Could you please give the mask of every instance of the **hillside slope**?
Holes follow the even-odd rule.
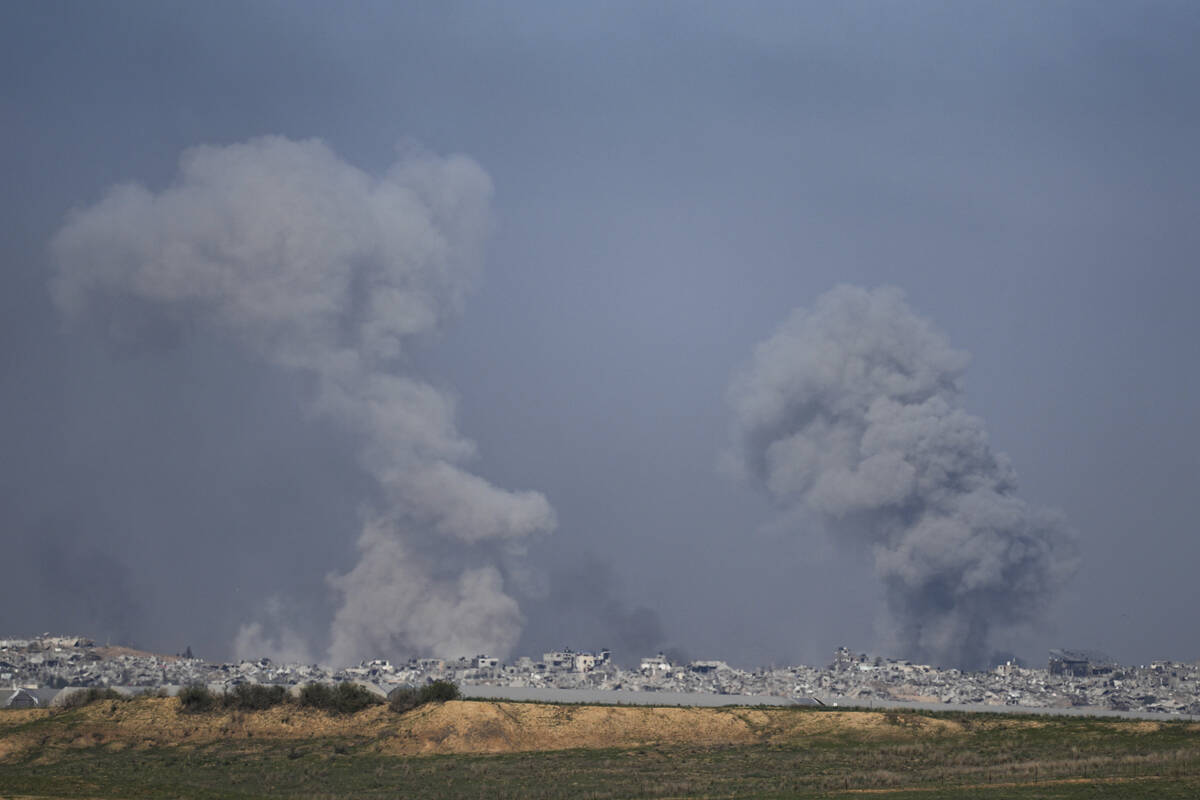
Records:
[[[658,744],[716,746],[795,741],[814,736],[848,735],[861,738],[894,740],[962,734],[962,723],[923,715],[874,712],[825,712],[770,708],[700,708],[552,705],[495,701],[458,701],[424,706],[401,716],[380,705],[352,715],[337,715],[289,706],[254,712],[226,711],[194,714],[180,713],[177,699],[147,698],[129,702],[104,701],[73,711],[28,710],[0,713],[0,759],[18,757],[37,747],[47,754],[59,749],[102,746],[114,749],[205,745],[217,741],[335,739],[370,745],[373,751],[393,755],[417,755],[514,752],[582,748],[619,748]],[[1025,724],[1017,720],[995,720],[995,724]]]

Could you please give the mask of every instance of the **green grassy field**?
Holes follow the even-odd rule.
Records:
[[[903,734],[915,715],[895,715],[896,735],[882,738],[857,734],[852,711],[794,710],[772,712],[787,714],[838,714],[848,725],[794,741],[704,746],[662,743],[626,749],[581,749],[489,754],[402,756],[381,754],[372,736],[226,740],[191,746],[141,746],[109,740],[95,747],[77,739],[68,747],[37,747],[0,760],[0,797],[89,798],[393,798],[630,798],[635,797],[792,798],[840,797],[933,798],[1200,798],[1200,729],[1192,723],[1157,724],[1067,717],[1001,718],[995,715],[920,714],[955,723],[954,735]],[[72,726],[84,731],[77,712],[64,712],[7,728],[36,742],[64,741]]]

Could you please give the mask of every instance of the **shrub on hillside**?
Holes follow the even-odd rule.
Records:
[[[445,702],[459,699],[462,696],[458,686],[452,682],[444,680],[436,680],[427,685],[420,690],[422,702]]]
[[[241,684],[234,687],[232,691],[226,692],[222,698],[222,705],[226,708],[249,711],[268,709],[285,703],[288,699],[288,693],[284,686],[253,684]]]
[[[95,702],[110,700],[125,701],[126,697],[112,688],[91,687],[84,690],[75,692],[65,697],[61,705],[65,708],[80,708]]]
[[[193,685],[182,688],[178,694],[181,710],[190,713],[195,713],[209,711],[216,707],[218,698],[203,685]]]
[[[364,687],[354,683],[344,682],[338,684],[335,693],[337,704],[336,710],[343,713],[353,713],[373,705],[377,705],[383,702],[381,698]]]
[[[317,683],[307,684],[300,690],[299,705],[337,713],[354,713],[383,701],[363,686],[350,682],[342,682],[333,686]]]
[[[389,706],[392,711],[403,713],[428,703],[449,701],[459,699],[461,694],[457,685],[449,681],[438,680],[420,688],[401,687],[393,691],[389,698]]]
[[[326,710],[332,709],[333,703],[333,690],[331,686],[320,683],[310,683],[302,686],[299,693],[298,700],[300,706]]]
[[[403,713],[418,707],[421,703],[419,699],[419,693],[418,689],[411,687],[401,687],[392,691],[389,696],[389,709],[398,713]]]

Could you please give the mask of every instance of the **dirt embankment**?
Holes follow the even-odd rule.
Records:
[[[148,698],[130,702],[103,701],[75,711],[28,710],[0,714],[0,760],[19,756],[27,751],[102,746],[114,749],[201,745],[230,740],[302,741],[316,739],[341,739],[367,745],[379,752],[400,755],[509,752],[579,748],[634,747],[653,743],[719,745],[796,740],[807,736],[848,734],[884,738],[908,738],[918,734],[955,734],[959,729],[956,723],[923,717],[878,713],[808,713],[782,709],[567,706],[495,701],[459,701],[425,706],[401,715],[380,706],[352,715],[339,716],[287,706],[256,712],[179,713],[177,700]]]
[[[571,706],[495,701],[458,701],[425,706],[401,715],[382,706],[343,716],[286,706],[258,712],[179,713],[178,700],[148,698],[126,702],[103,701],[72,711],[29,710],[0,713],[0,760],[16,758],[35,750],[50,756],[56,750],[100,746],[112,749],[200,746],[216,742],[301,743],[317,740],[340,740],[387,754],[404,755],[513,752],[579,748],[635,747],[652,744],[711,746],[795,742],[827,736],[900,741],[964,734],[964,725],[957,720],[894,712],[840,712],[785,709]],[[972,726],[1037,724],[1034,720],[982,720]],[[1138,722],[1138,728],[1159,723]]]
[[[419,709],[396,726],[394,735],[379,744],[381,751],[395,753],[435,753],[502,752],[580,748],[633,747],[657,743],[713,746],[796,740],[807,736],[852,733],[889,737],[911,735],[913,731],[900,729],[880,713],[857,714],[853,720],[837,714],[807,713],[784,709],[659,708],[598,706],[564,706],[501,702],[459,702]],[[951,733],[958,726],[939,720],[920,718],[915,724],[928,732]]]

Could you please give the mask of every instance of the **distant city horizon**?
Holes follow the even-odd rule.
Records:
[[[627,666],[660,658],[674,666],[685,666],[691,664],[737,664],[736,660],[720,658],[715,653],[703,658],[661,650],[641,653],[623,653],[604,647],[589,648],[581,645],[564,645],[540,653],[542,662],[553,663],[553,656],[588,656],[600,658],[599,663],[621,663]],[[77,642],[90,647],[116,648],[164,658],[190,658],[203,661],[213,661],[202,654],[193,652],[189,644],[174,653],[143,648],[136,643],[98,639],[84,635],[45,632],[35,635],[0,635],[0,648],[47,641],[53,645],[68,642]],[[459,655],[435,654],[413,654],[404,656],[368,655],[342,665],[323,664],[319,662],[295,662],[335,669],[382,661],[404,663],[423,661],[468,662],[486,658],[505,666],[532,659],[538,653],[519,653],[501,658],[485,652]],[[1051,660],[1063,654],[1076,654],[1096,662],[1104,662],[1122,666],[1139,666],[1164,661],[1177,661],[1169,656],[1136,664],[1120,662],[1103,650],[1059,647],[1047,649],[1046,659]],[[956,668],[918,662],[867,649],[860,649],[841,645],[830,652],[833,662],[846,655],[928,666],[949,671]],[[1010,653],[996,655],[995,662],[977,671],[988,671],[1006,664],[1037,668],[1038,660]],[[256,662],[265,660],[281,664],[266,654],[241,658],[237,662]],[[776,666],[764,664],[738,666],[759,669]],[[821,666],[817,664],[797,663],[783,666]],[[217,660],[213,663],[236,663]]]
[[[1071,713],[1104,713],[1200,717],[1200,663],[1163,662],[1125,667],[1099,653],[1052,649],[1045,668],[1007,662],[985,671],[942,670],[936,667],[837,649],[829,666],[788,665],[742,670],[720,660],[694,660],[680,665],[661,653],[642,657],[636,668],[621,668],[607,652],[548,651],[538,660],[525,655],[508,662],[482,654],[457,658],[412,658],[400,664],[379,657],[336,669],[315,664],[276,663],[267,657],[230,663],[146,653],[120,646],[98,647],[91,639],[75,636],[46,636],[30,640],[0,639],[0,680],[13,688],[0,691],[0,704],[59,705],[70,703],[73,692],[100,689],[130,696],[148,693],[179,693],[192,686],[223,694],[236,693],[247,683],[283,687],[288,694],[302,694],[312,684],[352,683],[381,700],[441,681],[453,682],[469,696],[590,702],[721,705],[726,703],[829,706],[868,705]]]

